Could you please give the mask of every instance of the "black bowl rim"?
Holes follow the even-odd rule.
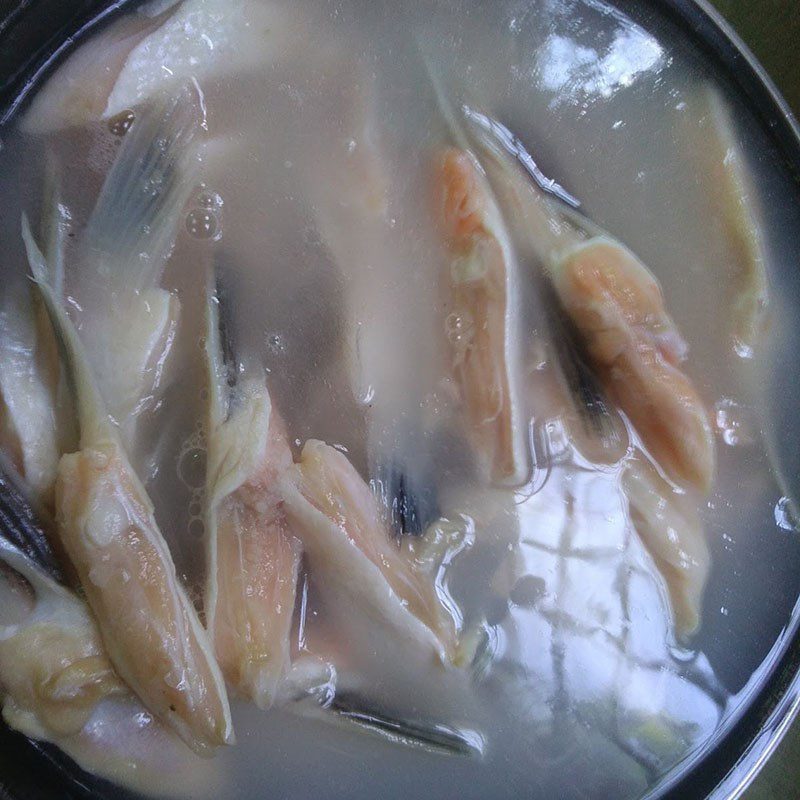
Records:
[[[683,772],[679,775],[677,769],[648,795],[646,799],[684,800],[688,797],[704,797],[710,800],[734,800],[741,797],[778,746],[791,725],[800,715],[800,598],[785,628],[761,666],[743,691],[752,695],[743,702],[734,722],[723,726],[699,751],[685,760]],[[658,0],[666,15],[689,35],[744,95],[750,108],[777,146],[787,172],[800,188],[800,126],[785,99],[756,57],[720,13],[706,0]]]
[[[740,713],[699,750],[674,767],[669,776],[645,796],[644,800],[684,800],[695,797],[710,800],[736,800],[745,792],[800,714],[800,597],[786,627],[745,691],[751,694]],[[791,179],[800,187],[800,126],[785,99],[749,48],[708,0],[653,0],[655,8],[689,36],[747,98],[749,106],[775,144]],[[71,12],[59,21],[57,29],[36,43],[27,62],[0,91],[0,126],[5,125],[15,116],[37,86],[84,37],[122,10],[143,0],[83,0],[72,4]],[[32,0],[22,0],[0,20],[0,36],[24,22]],[[0,796],[6,794],[0,780]],[[41,755],[41,746],[32,743]]]

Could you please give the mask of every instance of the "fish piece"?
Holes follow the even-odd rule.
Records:
[[[535,417],[531,430],[531,447],[534,465],[531,489],[536,489],[546,480],[554,464],[569,455],[563,451],[568,441],[576,452],[571,455],[594,465],[617,465],[628,455],[631,445],[629,432],[624,419],[608,397],[594,372],[589,366],[571,323],[559,308],[551,328],[534,339],[525,360],[526,370],[525,393]]]
[[[48,135],[65,128],[84,126],[101,119],[117,77],[130,53],[148,33],[159,24],[160,19],[150,19],[138,14],[125,14],[99,32],[94,34],[91,47],[79,47],[74,51],[35,94],[29,108],[20,121],[21,131],[37,135]]]
[[[517,260],[492,191],[478,162],[472,154],[462,149],[450,148],[441,155],[436,165],[435,182],[439,189],[439,215],[448,244],[449,338],[452,345],[452,368],[461,389],[472,433],[490,465],[491,477],[498,482],[520,483],[527,477],[528,465],[525,450],[526,427],[520,418],[520,402],[517,376],[519,368],[518,337],[516,330],[516,305],[519,297]]]
[[[561,301],[584,339],[589,357],[612,398],[626,413],[653,457],[678,485],[696,487],[706,493],[710,488],[716,466],[713,433],[703,402],[688,376],[679,366],[687,348],[665,310],[663,297],[658,283],[636,257],[618,243],[597,238],[565,255],[551,273]]]
[[[155,720],[115,673],[106,654],[97,627],[83,600],[54,580],[4,536],[0,535],[0,684],[3,720],[11,727],[33,739],[54,743],[87,771],[135,790],[173,794],[192,786],[192,796],[212,796],[218,780],[208,761],[195,756],[175,734]]]
[[[178,299],[159,286],[165,262],[170,254],[185,204],[194,185],[198,163],[195,139],[201,123],[200,101],[193,87],[183,86],[172,96],[160,98],[140,114],[124,139],[118,155],[105,180],[80,245],[80,255],[76,270],[76,293],[83,308],[79,328],[107,409],[119,426],[126,449],[132,450],[139,416],[157,402],[162,386],[165,364],[175,337],[180,307]]]
[[[635,458],[626,465],[621,475],[621,485],[627,499],[630,519],[638,535],[666,583],[675,629],[679,637],[685,638],[696,632],[700,624],[702,597],[709,571],[710,556],[703,529],[693,498],[677,492],[643,458]]]
[[[262,371],[252,367],[231,386],[229,376],[236,373],[235,365],[225,365],[218,324],[218,297],[209,298],[206,343],[210,397],[207,442],[206,532],[208,544],[208,570],[205,601],[206,621],[222,671],[231,687],[263,709],[271,706],[290,667],[290,636],[302,548],[290,528],[283,506],[282,484],[293,476],[293,462],[282,420],[272,403]]]
[[[23,285],[8,290],[0,310],[0,448],[7,456],[18,475],[23,478],[32,500],[43,510],[51,511],[61,440],[67,426],[59,411],[59,387],[60,373],[55,343],[49,321],[27,279]],[[66,211],[58,201],[58,181],[53,162],[47,161],[45,191],[46,203],[41,226],[47,253],[53,264],[56,291],[60,293],[63,282],[63,264],[60,257]]]
[[[713,213],[722,219],[725,235],[729,242],[731,275],[725,279],[731,310],[731,327],[730,334],[735,352],[742,358],[752,358],[765,332],[769,319],[769,280],[767,272],[767,254],[754,178],[743,151],[728,105],[714,86],[705,84],[690,101],[690,110],[681,116],[681,137],[689,137],[691,144],[690,156],[697,164],[697,169],[709,191],[708,202]],[[700,120],[699,127],[687,132],[688,120]]]
[[[377,617],[396,635],[418,647],[430,649],[431,655],[445,660],[455,651],[455,624],[442,605],[430,576],[416,572],[407,551],[394,544],[385,526],[374,495],[344,454],[320,441],[310,440],[304,446],[297,469],[298,485],[285,487],[285,511],[308,556],[311,573],[323,594],[351,603],[355,614],[359,610],[373,618]]]
[[[175,572],[173,561],[155,520],[152,504],[129,462],[117,432],[108,417],[78,334],[50,287],[48,265],[32,237],[27,221],[23,216],[23,234],[31,268],[61,348],[69,383],[75,397],[80,435],[79,451],[61,457],[56,490],[56,514],[60,540],[77,572],[114,668],[155,716],[174,729],[191,746],[199,751],[233,741],[233,730],[223,680],[201,623]]]
[[[591,368],[595,371],[603,388],[627,415],[640,436],[645,447],[678,485],[709,491],[715,468],[714,440],[707,412],[694,384],[681,366],[689,350],[666,309],[663,293],[656,279],[633,253],[571,208],[545,194],[534,184],[499,142],[492,139],[489,118],[470,110],[468,117],[488,174],[503,207],[509,210],[520,238],[524,237],[526,253],[547,271],[560,302],[579,334]]]
[[[298,22],[281,6],[276,3],[251,0],[238,0],[234,4],[224,0],[184,0],[157,29],[137,44],[127,57],[108,99],[104,114],[107,118],[147,101],[164,89],[171,90],[185,80],[193,79],[201,83],[211,76],[218,78],[266,67],[291,51],[292,45],[301,33]]]
[[[22,594],[26,595],[16,619],[0,627],[0,683],[4,689],[3,718],[9,725],[33,738],[49,740],[78,732],[84,727],[96,705],[106,696],[127,693],[127,689],[114,672],[86,607],[76,596],[36,569],[31,562],[0,536],[0,559],[24,579]],[[12,580],[6,574],[0,580]]]
[[[127,449],[134,449],[137,425],[141,414],[154,406],[163,386],[165,368],[177,331],[180,315],[180,302],[176,296],[160,287],[131,294],[128,298],[127,308],[121,318],[103,313],[93,314],[81,328],[82,337],[87,343],[87,349],[98,357],[93,358],[93,370],[110,413],[117,424]]]
[[[32,297],[27,288],[22,297],[8,297],[0,315],[0,447],[29,487],[34,499],[46,508],[52,506],[59,453],[56,426],[56,377],[49,373],[49,343],[45,338],[49,334],[38,326]]]

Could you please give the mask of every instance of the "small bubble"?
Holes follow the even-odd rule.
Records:
[[[788,531],[797,531],[798,529],[795,516],[791,502],[788,497],[781,497],[774,508],[774,516],[776,524],[783,530]]]
[[[276,356],[282,356],[286,353],[287,345],[285,338],[280,332],[271,332],[266,335],[266,340],[267,346],[271,353]]]
[[[205,482],[206,452],[202,447],[198,446],[197,437],[192,437],[178,458],[177,470],[179,478],[188,488],[192,489],[201,488]]]
[[[114,135],[120,137],[125,135],[131,127],[135,119],[135,112],[129,109],[123,111],[111,118],[108,122],[108,130]]]
[[[221,237],[221,226],[217,214],[213,211],[203,208],[191,210],[186,218],[186,228],[190,235],[198,239],[210,239],[216,241]]]
[[[445,328],[446,334],[451,344],[459,348],[467,349],[470,345],[474,336],[474,324],[472,318],[467,312],[459,313],[454,312],[448,315],[445,321]]]
[[[724,606],[720,608],[720,613],[724,616],[728,616],[730,612],[728,608]]]
[[[187,527],[190,535],[191,536],[197,539],[202,539],[205,533],[205,528],[203,520],[198,517],[193,517],[189,522]]]
[[[146,187],[150,190],[153,195],[160,193],[164,185],[165,177],[163,173],[159,172],[155,172],[146,182]]]
[[[203,186],[199,192],[195,201],[196,208],[214,211],[218,211],[224,206],[224,201],[220,194]]]
[[[355,139],[350,139],[347,143],[347,150],[350,154],[354,153],[357,147],[357,143]]]
[[[715,404],[715,422],[725,444],[729,446],[734,446],[752,444],[753,440],[753,430],[755,426],[751,420],[751,411],[729,398],[724,398]]]

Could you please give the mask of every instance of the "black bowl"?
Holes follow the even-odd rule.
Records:
[[[785,621],[784,630],[759,670],[759,683],[746,706],[738,710],[702,748],[685,759],[648,795],[648,799],[735,798],[746,788],[775,749],[800,711],[800,609],[796,609]],[[138,0],[3,0],[0,4],[0,134],[54,67],[86,36]],[[700,51],[741,95],[782,158],[784,168],[800,192],[800,129],[784,99],[749,50],[706,0],[652,0],[654,11],[665,17]],[[124,798],[125,792],[82,771],[54,747],[33,742],[0,724],[0,799],[5,800],[75,800],[93,797]],[[793,454],[781,452],[782,467],[791,474],[800,474],[800,451]],[[785,390],[800,385],[800,365],[782,376]]]

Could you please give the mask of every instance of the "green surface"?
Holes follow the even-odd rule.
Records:
[[[800,0],[711,0],[734,27],[766,69],[792,107],[796,116],[800,117]],[[800,721],[798,721],[744,796],[744,800],[800,800]]]
[[[792,106],[796,115],[800,114],[800,0],[711,0],[733,26],[755,54]]]

